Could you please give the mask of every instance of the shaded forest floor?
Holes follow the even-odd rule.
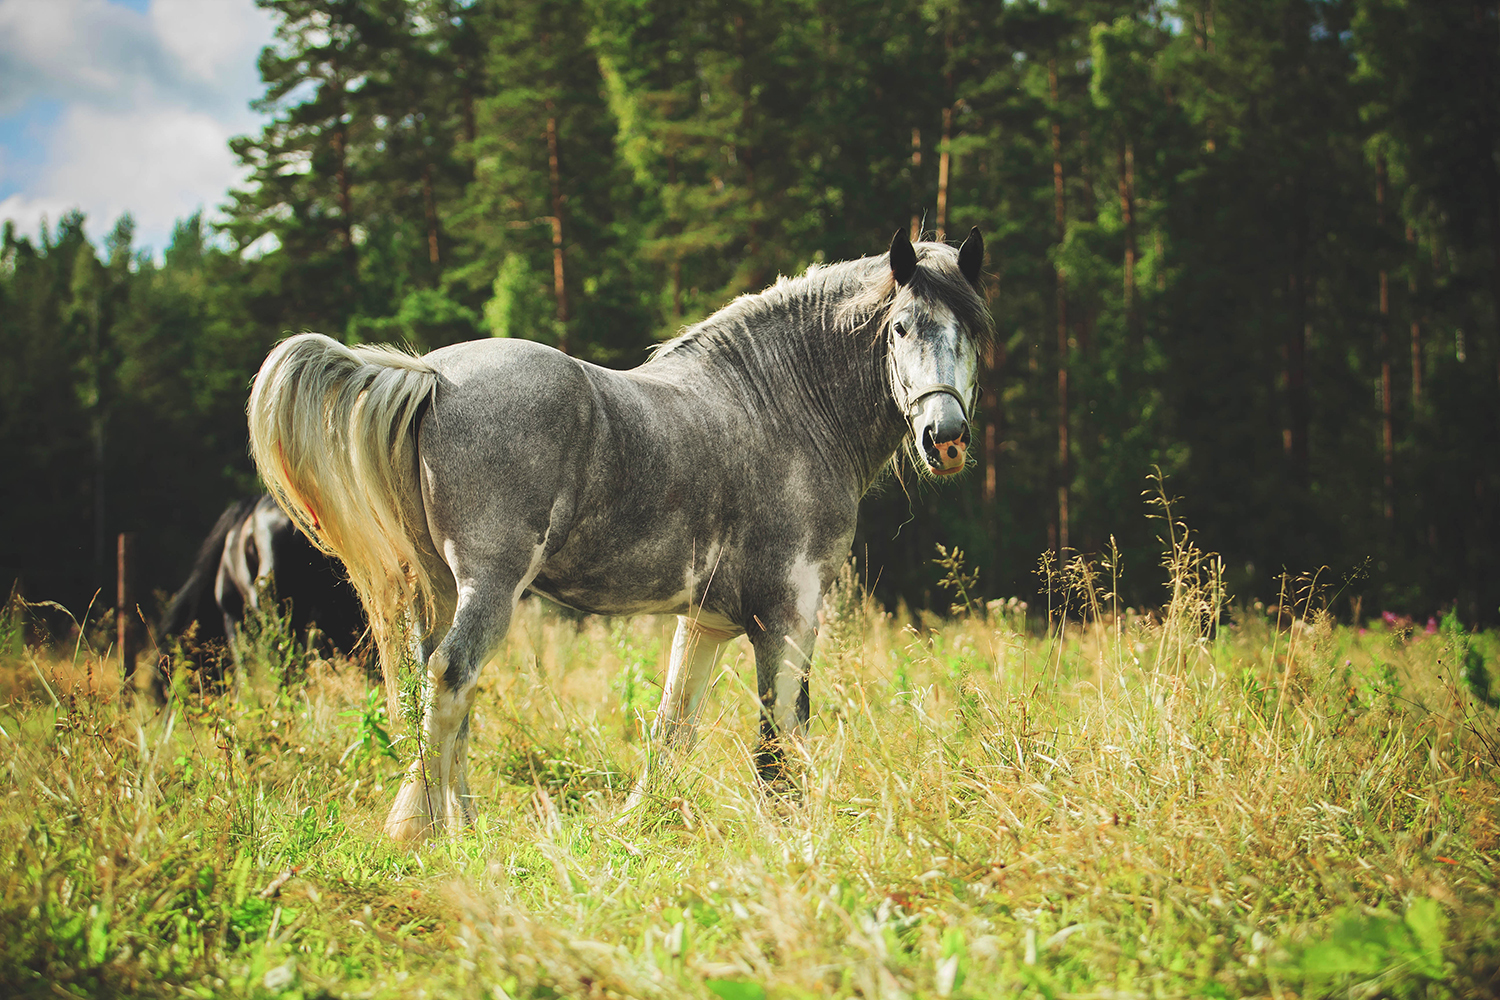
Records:
[[[825,607],[799,801],[767,799],[752,781],[746,742],[756,730],[752,664],[743,639],[728,648],[710,698],[704,737],[671,796],[621,824],[616,818],[639,764],[671,620],[570,620],[529,602],[484,680],[475,711],[470,775],[481,818],[470,835],[403,851],[379,834],[407,745],[384,716],[383,697],[356,664],[298,658],[289,684],[273,679],[274,641],[263,640],[238,688],[213,694],[181,680],[167,709],[111,697],[108,663],[86,651],[30,651],[10,632],[0,662],[10,698],[0,713],[0,763],[9,779],[0,827],[0,987],[26,996],[459,997],[1146,996],[1474,996],[1500,992],[1500,757],[1496,712],[1475,693],[1497,636],[1340,628],[1314,615],[1286,630],[1255,613],[1204,637],[1185,615],[1102,617],[1096,625],[1037,635],[1008,604],[945,620],[895,621],[847,581]]]

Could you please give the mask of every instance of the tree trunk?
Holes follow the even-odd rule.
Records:
[[[1293,480],[1300,486],[1307,486],[1309,481],[1308,446],[1308,401],[1306,381],[1306,347],[1310,324],[1307,318],[1307,303],[1306,280],[1301,271],[1301,253],[1295,253],[1294,266],[1288,276],[1288,294],[1290,298],[1291,314],[1287,329],[1284,355],[1287,396],[1287,423],[1283,430],[1283,446],[1291,467]]]
[[[949,179],[951,156],[949,148],[953,111],[950,105],[942,110],[942,132],[940,144],[937,201],[936,232],[936,239],[941,242],[945,239],[947,224]]]
[[[1383,261],[1378,273],[1379,283],[1379,330],[1378,339],[1381,368],[1383,465],[1383,516],[1388,530],[1394,525],[1394,448],[1392,370],[1390,336],[1389,275]],[[1385,208],[1387,169],[1385,158],[1382,154],[1377,156],[1376,172],[1377,227],[1382,235],[1385,228]]]
[[[546,131],[552,210],[551,223],[552,229],[554,288],[558,329],[558,349],[568,354],[570,349],[568,333],[569,308],[565,276],[563,246],[563,198],[561,184],[557,119],[555,113],[553,101],[549,98],[544,104],[547,112]]]
[[[1142,339],[1137,304],[1135,271],[1138,253],[1134,211],[1133,172],[1133,145],[1122,138],[1119,148],[1119,190],[1125,240],[1124,259],[1124,285],[1123,289],[1127,326],[1132,344],[1139,347]]]
[[[1056,269],[1055,295],[1057,352],[1056,428],[1057,432],[1056,482],[1057,506],[1056,553],[1061,564],[1069,547],[1069,468],[1070,464],[1068,388],[1069,342],[1068,344],[1066,277],[1064,268],[1060,265]],[[1055,233],[1058,246],[1062,247],[1066,234],[1065,196],[1058,101],[1058,85],[1056,59],[1049,61],[1049,87],[1052,106],[1051,133],[1055,205]]]
[[[96,411],[91,418],[91,430],[94,465],[94,500],[95,574],[102,588],[107,573],[106,522],[106,464],[105,418],[100,405],[96,402]]]
[[[430,263],[436,266],[441,264],[441,260],[437,213],[436,209],[432,166],[430,162],[425,162],[423,170],[423,196],[427,230],[429,257]]]
[[[1411,388],[1411,404],[1413,421],[1417,418],[1420,406],[1422,392],[1423,372],[1421,343],[1422,333],[1420,315],[1418,310],[1417,297],[1418,288],[1415,255],[1414,253],[1408,279],[1409,307],[1411,313],[1410,328]],[[1409,225],[1406,229],[1406,240],[1415,247],[1416,242],[1413,228]]]
[[[760,234],[756,177],[756,150],[751,140],[754,124],[754,106],[751,94],[751,73],[748,65],[749,54],[743,13],[735,16],[736,39],[740,63],[741,120],[740,129],[743,140],[737,148],[736,156],[744,166],[744,182],[746,187],[747,223],[747,255],[750,265],[748,281],[751,290],[758,290],[766,280],[760,256]]]
[[[353,222],[352,185],[348,170],[346,153],[347,137],[341,115],[340,121],[334,129],[331,142],[335,158],[335,175],[340,213],[339,229],[343,245],[346,268],[344,295],[351,309],[358,277],[358,259],[352,231]]]
[[[94,524],[95,574],[97,586],[102,589],[107,579],[106,494],[107,481],[106,466],[106,447],[105,368],[104,294],[94,287],[86,291],[95,297],[90,309],[91,327],[90,345],[92,356],[91,372],[93,397],[90,415],[90,427],[94,469]],[[93,253],[86,246],[82,252]]]
[[[138,650],[137,638],[134,560],[135,532],[122,532],[117,536],[116,613],[116,643],[121,657],[124,692],[127,696],[132,685]]]
[[[915,243],[921,239],[921,189],[920,172],[922,155],[921,134],[919,128],[914,127],[912,131],[911,144],[912,190],[912,209],[910,231],[910,240]]]
[[[346,153],[347,137],[344,125],[340,122],[333,131],[331,142],[335,158],[335,174],[338,202],[341,214],[340,229],[343,244],[351,266],[355,263],[355,250],[352,232],[353,207],[352,202],[352,186],[348,171]]]
[[[1004,343],[997,338],[986,347],[985,355],[986,395],[989,401],[984,413],[984,450],[985,468],[982,499],[986,507],[993,507],[998,495],[998,470],[1004,429],[1003,424],[1004,414],[1002,404],[1001,379],[1006,357]]]
[[[944,75],[946,106],[942,110],[942,128],[940,141],[936,225],[936,239],[940,242],[945,239],[948,220],[949,183],[951,164],[951,154],[950,149],[954,111],[953,92],[953,75],[950,70]],[[951,62],[952,44],[951,33],[945,33],[944,45],[947,61]]]
[[[1500,318],[1500,179],[1493,164],[1487,164],[1486,169],[1489,221],[1492,243],[1491,248],[1492,257],[1491,292],[1496,316]],[[1497,381],[1500,381],[1500,344],[1497,344],[1495,359],[1497,364],[1496,373]]]
[[[680,251],[674,250],[670,270],[672,285],[672,313],[674,320],[680,319],[682,315],[682,267]],[[668,185],[674,187],[677,183],[677,172],[674,152],[669,148],[666,154],[668,172]],[[670,223],[672,233],[680,232],[680,224]]]
[[[465,70],[461,91],[461,103],[465,143],[472,145],[477,135],[474,94],[473,89],[469,80],[467,70]]]

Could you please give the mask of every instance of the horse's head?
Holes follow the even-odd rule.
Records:
[[[890,389],[909,426],[915,448],[933,475],[952,475],[965,467],[975,406],[979,393],[979,342],[989,329],[988,315],[977,292],[984,252],[981,234],[974,227],[957,254],[955,275],[951,249],[929,247],[919,265],[916,250],[904,232],[898,231],[891,242],[889,260],[897,291],[887,316],[886,351]]]

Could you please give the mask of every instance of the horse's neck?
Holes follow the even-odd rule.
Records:
[[[859,482],[861,493],[890,459],[902,436],[884,369],[884,357],[873,332],[863,329],[853,331],[838,327],[831,311],[823,330],[806,331],[798,355],[801,383],[799,398],[806,400],[805,411],[822,433],[821,446],[827,450],[839,449]]]
[[[868,329],[850,330],[840,323],[838,301],[826,296],[810,295],[758,316],[747,316],[733,336],[692,360],[706,367],[731,366],[732,372],[718,372],[778,432],[804,440],[822,457],[847,470],[857,491],[866,489],[890,459],[905,433],[893,404],[876,335]]]

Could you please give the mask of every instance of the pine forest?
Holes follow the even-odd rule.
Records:
[[[113,585],[115,533],[136,531],[142,592],[171,592],[224,505],[259,490],[245,444],[247,384],[271,344],[301,330],[427,350],[476,337],[529,337],[604,366],[634,367],[652,346],[739,296],[818,263],[881,253],[896,230],[955,243],[975,225],[987,238],[986,293],[1001,336],[988,354],[971,471],[941,487],[899,468],[866,500],[854,556],[882,602],[947,608],[936,546],[962,550],[985,597],[1035,600],[1076,552],[1108,559],[1122,600],[1140,606],[1163,601],[1158,488],[1204,549],[1221,555],[1224,587],[1237,603],[1275,602],[1288,574],[1322,574],[1336,616],[1457,614],[1470,625],[1500,622],[1500,16],[1494,0],[1016,0],[260,0],[278,19],[277,42],[260,56],[262,129],[232,143],[248,181],[179,226],[166,249],[138,246],[128,214],[96,246],[75,212],[31,234],[5,226],[0,262],[0,582],[79,614]]]

